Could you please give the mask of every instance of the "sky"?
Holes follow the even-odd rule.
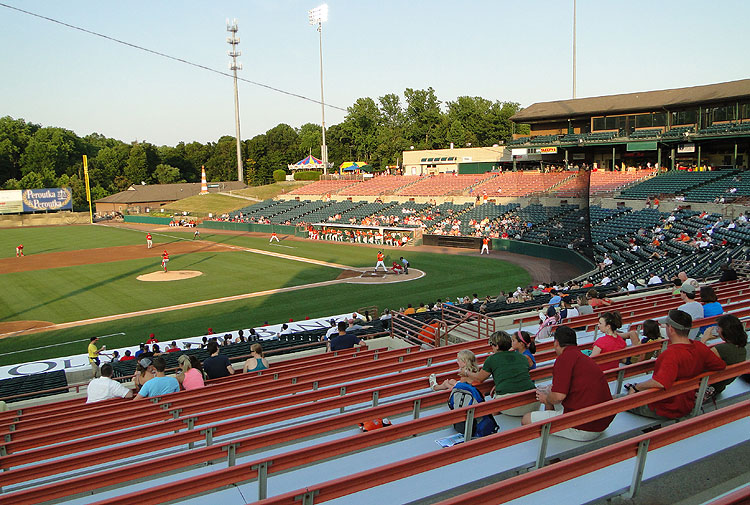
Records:
[[[238,20],[243,78],[320,101],[319,38],[306,13],[319,4],[314,0],[216,1],[132,0],[125,2],[95,0],[0,0],[0,114],[48,126],[66,127],[81,136],[95,132],[127,142],[144,140],[161,146],[193,141],[206,142],[235,134],[233,79],[7,8],[12,6],[229,74],[226,18]],[[404,90],[433,88],[443,104],[465,95],[529,105],[535,102],[572,98],[572,34],[573,0],[498,0],[451,2],[440,0],[329,0],[329,19],[323,26],[324,102],[344,110],[362,96],[375,98]],[[750,78],[750,38],[747,34],[750,2],[743,0],[712,2],[692,0],[577,0],[577,97],[586,97],[715,83]],[[321,124],[321,105],[240,81],[239,86],[241,137],[246,140],[283,122],[296,128],[308,122]],[[326,107],[326,125],[342,122],[346,113],[341,109]]]

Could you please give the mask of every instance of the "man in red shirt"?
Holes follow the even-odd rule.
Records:
[[[154,344],[159,342],[154,333],[150,333],[149,338],[146,343],[148,345]]]
[[[147,247],[148,249],[152,248],[152,236],[149,231],[146,237],[147,243]]]
[[[164,250],[162,256],[162,262],[161,264],[163,268],[165,273],[167,272],[167,265],[169,261],[169,256],[166,250]]]
[[[692,324],[692,317],[686,312],[679,310],[670,310],[665,321],[667,337],[669,341],[667,349],[660,354],[655,363],[652,378],[641,383],[625,385],[629,394],[649,389],[660,389],[669,390],[675,381],[692,378],[705,372],[724,370],[726,363],[701,342],[690,340],[689,335]],[[629,410],[630,412],[647,417],[658,419],[676,419],[688,415],[695,406],[695,389],[663,400]]]
[[[487,237],[483,237],[482,240],[482,246],[480,251],[480,255],[485,253],[489,255],[489,240]]]
[[[546,420],[562,414],[609,401],[613,398],[608,383],[598,365],[589,357],[583,354],[577,346],[576,332],[567,326],[559,326],[554,333],[554,348],[557,355],[553,368],[553,380],[550,393],[537,390],[537,399],[545,405],[545,410],[526,413],[521,421],[523,425]],[[554,433],[554,435],[578,441],[587,441],[598,438],[615,417],[612,415],[571,428]],[[563,409],[557,409],[560,404]]]
[[[24,256],[23,249],[23,244],[19,244],[16,249],[16,257],[20,257]]]

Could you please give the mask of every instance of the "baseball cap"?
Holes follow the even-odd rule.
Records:
[[[690,294],[694,294],[695,292],[695,288],[692,284],[688,283],[684,283],[681,285],[680,292],[683,293]]]
[[[152,360],[150,358],[146,357],[147,358],[141,358],[138,362],[143,368],[147,368],[152,364]]]

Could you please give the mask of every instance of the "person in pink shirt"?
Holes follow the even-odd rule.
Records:
[[[190,390],[204,387],[204,377],[200,361],[194,356],[189,356],[184,354],[179,357],[178,362],[180,369],[176,377],[178,381],[184,390]]]
[[[616,332],[622,325],[622,320],[619,312],[613,311],[600,314],[598,328],[603,335],[595,340],[591,355],[592,358],[600,354],[624,349],[627,345],[625,339]],[[600,369],[603,371],[618,367],[619,361],[615,360],[599,364]],[[640,342],[636,338],[630,338],[634,345]]]

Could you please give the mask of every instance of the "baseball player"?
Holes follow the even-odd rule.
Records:
[[[194,236],[193,240],[200,239],[200,232],[196,227],[196,230],[194,232]]]
[[[482,246],[480,251],[480,255],[486,253],[489,255],[489,240],[487,237],[483,237],[482,242]]]
[[[153,243],[152,242],[152,235],[148,232],[146,238],[147,243],[147,247],[148,249],[152,248]]]
[[[162,254],[162,260],[161,265],[164,270],[165,274],[167,271],[167,265],[169,261],[169,255],[165,249]]]
[[[20,257],[24,256],[23,249],[23,244],[19,244],[16,249],[16,257]]]
[[[382,252],[383,251],[378,251],[377,256],[377,261],[375,269],[375,272],[377,272],[378,267],[381,266],[383,267],[385,273],[386,272],[387,274],[387,270],[384,264],[384,256]]]
[[[275,239],[277,243],[280,242],[280,241],[276,233],[277,232],[272,232],[271,239],[270,237],[269,244],[274,241]]]

